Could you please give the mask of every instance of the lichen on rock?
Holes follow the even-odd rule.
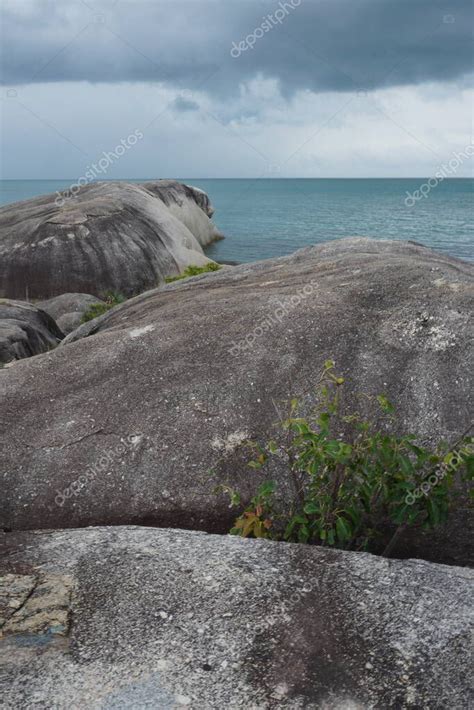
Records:
[[[67,575],[27,575],[7,574],[0,578],[0,637],[12,634],[36,634],[67,635],[69,626],[69,615],[72,585],[72,578]]]

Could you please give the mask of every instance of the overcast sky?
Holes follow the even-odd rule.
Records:
[[[471,143],[473,86],[472,81],[472,3],[468,0],[153,0],[2,0],[2,177],[7,178],[76,178],[133,134],[144,135],[108,168],[106,178],[211,177],[313,177],[428,176]],[[456,175],[472,176],[472,162],[464,160]]]

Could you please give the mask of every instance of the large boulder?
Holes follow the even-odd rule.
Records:
[[[391,561],[365,554],[180,531],[119,527],[34,533],[17,533],[0,536],[0,613],[3,617],[3,638],[0,642],[2,708],[36,707],[59,710],[82,707],[89,710],[207,708],[316,709],[416,708],[469,710],[470,702],[474,574],[471,570],[415,561]]]
[[[323,361],[334,357],[338,369],[347,379],[346,392],[386,393],[398,410],[402,430],[417,433],[425,442],[443,439],[454,442],[467,427],[474,372],[471,346],[474,266],[410,243],[352,239],[306,248],[290,256],[199,276],[138,296],[73,332],[57,350],[0,372],[0,395],[4,404],[0,471],[4,471],[0,504],[0,524],[9,529],[61,527],[129,523],[223,531],[229,529],[235,512],[213,491],[218,483],[227,482],[250,495],[258,481],[258,474],[248,468],[241,444],[247,437],[266,441],[274,432],[276,417],[274,404],[294,396],[312,404]],[[465,564],[473,547],[463,524],[455,539],[444,531],[429,548],[427,558]],[[267,474],[280,480],[288,474],[276,467]],[[423,545],[406,550],[405,554],[423,555]]]
[[[39,354],[55,348],[64,337],[64,333],[60,329],[52,317],[42,310],[33,305],[23,302],[0,299],[0,365]]]
[[[0,297],[24,299],[46,299],[68,292],[88,293],[100,297],[110,290],[132,295],[163,283],[166,276],[175,275],[191,264],[202,265],[208,262],[201,248],[221,236],[210,218],[212,208],[206,195],[199,190],[173,181],[155,181],[144,185],[124,183],[93,183],[82,187],[75,196],[50,194],[0,208]]]
[[[46,312],[53,318],[64,333],[68,334],[80,326],[84,315],[93,305],[104,303],[102,300],[89,294],[66,293],[36,304],[36,306]]]

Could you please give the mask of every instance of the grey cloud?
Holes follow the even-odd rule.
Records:
[[[285,96],[300,88],[315,91],[337,91],[372,90],[380,87],[459,79],[472,69],[471,27],[472,11],[470,0],[336,0],[301,0],[300,5],[291,10],[291,1],[219,0],[133,0],[95,0],[25,0],[25,4],[10,0],[3,0],[3,83],[8,85],[34,82],[85,81],[96,82],[165,82],[181,88],[200,89],[222,97],[238,93],[239,83],[259,75],[278,79]],[[253,46],[232,57],[231,48],[245,41],[280,7],[288,11],[281,24],[275,23]]]
[[[199,104],[192,100],[179,96],[173,101],[172,107],[173,109],[179,112],[187,112],[192,111],[199,110]]]

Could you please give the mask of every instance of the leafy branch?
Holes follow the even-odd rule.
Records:
[[[351,550],[368,550],[390,555],[406,530],[413,528],[430,529],[446,521],[454,495],[457,476],[472,482],[474,470],[474,439],[465,435],[456,442],[456,457],[443,442],[433,450],[422,446],[412,434],[400,436],[390,431],[396,424],[394,408],[385,395],[369,398],[388,422],[383,431],[357,413],[347,413],[342,404],[343,378],[334,373],[335,363],[329,359],[325,363],[318,382],[318,406],[309,416],[302,416],[300,402],[294,398],[289,404],[287,417],[283,417],[278,406],[274,403],[278,418],[278,441],[272,439],[262,446],[257,442],[247,442],[254,456],[248,465],[255,469],[264,468],[275,455],[286,461],[293,496],[283,495],[275,481],[266,480],[236,520],[231,532],[246,537],[251,536],[330,546]],[[233,507],[241,507],[241,495],[227,487]],[[426,491],[427,482],[431,473],[441,467],[443,472]]]

